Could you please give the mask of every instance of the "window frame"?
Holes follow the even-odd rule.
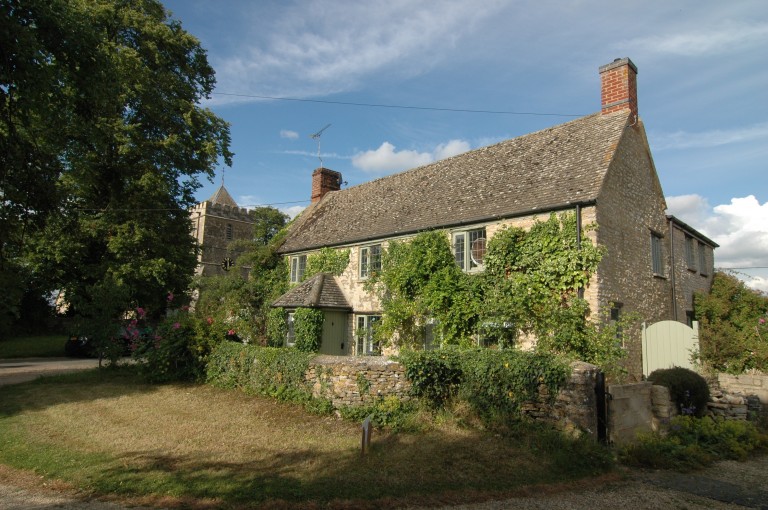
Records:
[[[659,277],[665,277],[665,271],[663,241],[663,237],[661,234],[651,231],[651,266],[653,275]]]
[[[702,242],[698,242],[698,246],[699,254],[698,252],[699,268],[699,274],[703,276],[709,276],[709,270],[707,262],[707,254],[706,245]]]
[[[693,237],[685,233],[684,241],[685,247],[684,245],[685,258],[688,269],[692,271],[696,272],[697,268],[696,263],[696,258],[695,241]]]
[[[286,324],[287,328],[285,340],[285,347],[295,347],[295,329],[294,312],[288,312],[286,319]]]
[[[300,283],[303,279],[306,270],[307,254],[303,254],[301,255],[295,255],[290,257],[290,283]]]
[[[365,246],[359,248],[358,275],[360,279],[368,279],[373,274],[381,271],[382,257],[382,245],[379,243]]]
[[[375,314],[357,314],[355,322],[355,356],[381,356],[381,347],[378,341],[375,341],[373,331],[377,322],[381,321],[382,316]]]
[[[231,241],[234,237],[233,232],[233,226],[231,223],[227,223],[225,227],[225,237],[227,241]]]
[[[451,233],[451,248],[456,264],[465,272],[470,273],[483,271],[484,267],[484,259],[487,246],[487,234],[486,227],[457,230]],[[483,260],[478,263],[473,254],[473,250],[472,245],[480,239],[484,241],[482,250],[483,252]],[[481,233],[481,234],[473,239],[472,236]]]

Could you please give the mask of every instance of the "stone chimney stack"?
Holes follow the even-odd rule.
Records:
[[[629,58],[616,59],[611,63],[600,67],[599,71],[601,78],[601,97],[602,113],[606,114],[623,109],[629,109],[637,119],[638,112],[637,91],[637,68]]]
[[[341,190],[342,177],[341,173],[321,167],[316,169],[315,169],[312,175],[312,186],[311,203],[315,203],[321,200],[328,192]]]

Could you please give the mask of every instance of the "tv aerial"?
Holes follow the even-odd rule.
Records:
[[[309,136],[314,140],[317,140],[318,148],[318,158],[320,162],[320,168],[323,168],[323,162],[321,157],[320,146],[320,139],[322,134],[325,130],[331,126],[331,124],[329,123],[321,129],[315,133]]]

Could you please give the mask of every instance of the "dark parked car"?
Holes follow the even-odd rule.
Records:
[[[93,358],[98,357],[97,345],[93,340],[91,336],[85,335],[70,335],[67,340],[64,348],[66,356],[73,357],[82,357]],[[121,355],[126,356],[130,356],[132,352],[131,343],[130,339],[124,333],[122,327],[112,339],[112,340],[121,344],[122,350]],[[141,335],[142,340],[145,339],[145,334]]]

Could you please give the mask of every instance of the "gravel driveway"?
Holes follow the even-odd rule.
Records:
[[[737,509],[752,508],[768,510],[768,455],[742,462],[726,461],[699,472],[688,474],[660,471],[640,471],[629,473],[626,479],[588,488],[549,493],[544,495],[516,498],[450,507],[444,507],[454,510],[548,509],[577,510],[598,510]],[[48,509],[69,510],[122,510],[126,508],[139,508],[135,506],[124,507],[117,503],[84,499],[68,489],[30,484],[30,476],[21,482],[13,483],[0,471],[0,508],[7,510],[37,510]],[[407,510],[418,510],[415,506]]]

